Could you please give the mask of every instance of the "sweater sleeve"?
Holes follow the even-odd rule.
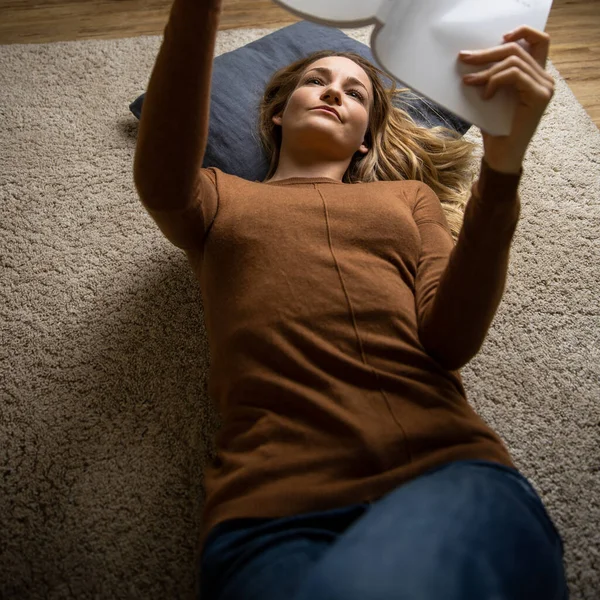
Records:
[[[460,369],[476,355],[483,343],[501,300],[504,291],[508,267],[510,245],[517,226],[520,213],[520,201],[518,187],[522,174],[506,174],[494,170],[482,159],[479,180],[473,183],[470,197],[465,209],[463,224],[455,246],[439,198],[426,184],[419,186],[413,214],[421,236],[421,248],[415,285],[415,298],[420,341],[428,353],[444,368],[451,370]]]
[[[212,167],[200,169],[196,188],[188,205],[182,208],[153,209],[145,205],[146,210],[153,219],[163,234],[173,245],[184,250],[189,250],[202,248],[208,231],[217,214],[219,201],[216,183],[215,169]]]
[[[205,234],[216,213],[218,199],[214,171],[202,167],[208,141],[213,61],[221,11],[220,3],[191,0],[175,0],[172,5],[163,40],[151,75],[143,105],[134,160],[134,182],[142,203],[167,238],[176,246],[185,250],[201,246]]]

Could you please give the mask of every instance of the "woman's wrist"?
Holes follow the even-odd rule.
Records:
[[[493,170],[501,173],[517,175],[521,173],[522,169],[522,160],[517,161],[515,160],[497,159],[484,155],[483,159],[489,167]]]
[[[486,202],[502,202],[517,195],[517,189],[523,174],[522,166],[518,172],[505,172],[497,169],[488,163],[487,159],[484,155],[481,160],[480,171],[479,176],[472,189],[481,198],[485,197]]]

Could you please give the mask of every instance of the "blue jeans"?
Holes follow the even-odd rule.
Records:
[[[223,522],[210,531],[203,549],[201,567],[201,600],[548,600],[568,600],[568,591],[563,563],[563,542],[537,493],[527,479],[515,469],[487,460],[461,460],[437,467],[395,489],[375,502],[358,504],[330,510],[269,519],[245,518]]]

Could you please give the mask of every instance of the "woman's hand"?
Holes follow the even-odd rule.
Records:
[[[469,85],[485,86],[482,97],[486,99],[492,98],[499,86],[507,86],[516,90],[518,99],[510,134],[506,136],[493,136],[483,131],[484,157],[490,167],[502,172],[519,174],[529,144],[548,105],[554,94],[555,81],[545,70],[550,44],[550,35],[527,26],[521,26],[504,36],[505,41],[503,45],[484,50],[474,51],[471,56],[464,56],[460,52],[459,57],[465,63],[475,65],[498,61],[486,70],[464,76],[463,81]],[[522,38],[529,44],[528,51],[516,42]]]

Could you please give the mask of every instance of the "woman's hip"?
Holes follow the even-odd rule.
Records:
[[[204,547],[201,568],[202,600],[291,600],[352,599],[414,598],[425,599],[443,597],[447,599],[492,598],[564,600],[568,595],[562,562],[563,546],[560,536],[534,488],[523,475],[507,466],[483,460],[462,460],[439,466],[401,485],[373,503],[361,503],[330,510],[269,519],[237,519],[221,523],[210,532]]]

